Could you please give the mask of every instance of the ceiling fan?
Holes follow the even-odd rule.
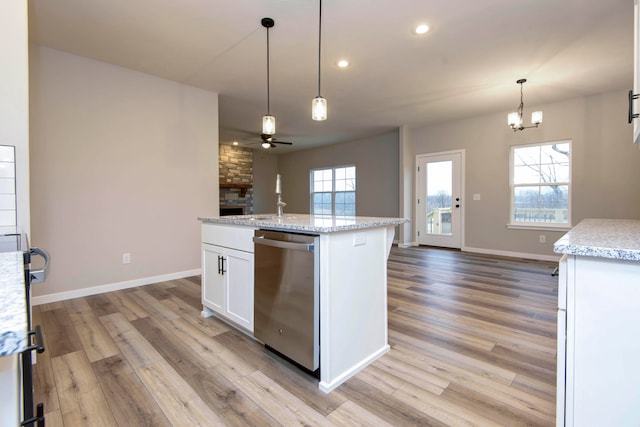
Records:
[[[277,146],[274,144],[291,145],[292,145],[292,142],[278,141],[276,139],[273,135],[266,134],[262,134],[260,135],[262,142],[262,147],[266,149],[270,148],[274,148]]]

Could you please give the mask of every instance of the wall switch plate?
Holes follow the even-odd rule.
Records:
[[[131,254],[129,253],[123,253],[122,258],[122,262],[123,264],[127,264],[131,263]]]
[[[546,236],[544,235],[539,235],[539,243],[545,243],[546,241]]]
[[[366,243],[366,232],[355,232],[354,235],[353,242],[353,246],[358,246],[367,244]]]
[[[481,195],[478,193],[474,194],[473,195],[473,200],[476,201],[481,200]]]

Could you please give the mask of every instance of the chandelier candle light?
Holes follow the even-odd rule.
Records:
[[[261,22],[262,26],[267,29],[267,114],[263,116],[262,123],[262,133],[269,135],[274,135],[276,130],[276,126],[275,117],[270,114],[270,86],[269,82],[270,78],[269,68],[269,28],[271,28],[276,24],[272,18],[262,18]],[[264,142],[263,145],[264,148]]]
[[[318,55],[318,96],[312,100],[312,119],[315,121],[322,121],[327,119],[327,100],[321,96],[321,51],[322,17],[322,0],[319,0],[319,32]]]
[[[517,112],[512,112],[508,114],[508,125],[512,128],[514,132],[519,130],[523,130],[529,128],[536,128],[542,123],[543,115],[542,111],[533,111],[531,118],[532,126],[523,126],[523,112],[524,108],[523,97],[523,84],[528,80],[524,79],[520,79],[515,83],[520,84],[520,104]]]

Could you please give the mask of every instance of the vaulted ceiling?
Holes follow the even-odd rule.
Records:
[[[278,146],[278,150],[299,149],[379,134],[404,125],[415,127],[496,112],[505,113],[515,110],[519,102],[518,78],[528,78],[524,87],[525,107],[614,90],[631,89],[633,73],[633,0],[324,0],[322,35],[322,96],[328,100],[328,121],[311,121],[311,99],[317,95],[318,53],[318,0],[29,0],[30,43],[69,52],[219,93],[220,143],[256,139],[267,107],[266,72],[266,31],[260,23],[262,17],[272,17],[276,24],[270,31],[271,112],[277,119],[277,138],[294,142],[293,148]],[[411,33],[414,26],[422,21],[430,25],[430,31],[420,36]],[[345,57],[352,65],[342,70],[335,63]]]

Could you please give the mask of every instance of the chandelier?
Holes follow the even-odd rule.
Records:
[[[515,83],[520,84],[520,104],[518,108],[517,112],[512,112],[508,114],[508,125],[512,128],[514,132],[520,130],[520,131],[529,128],[536,128],[542,123],[543,115],[542,111],[534,111],[531,116],[531,126],[523,126],[523,112],[524,108],[523,97],[523,84],[528,80],[524,79],[520,79]]]

